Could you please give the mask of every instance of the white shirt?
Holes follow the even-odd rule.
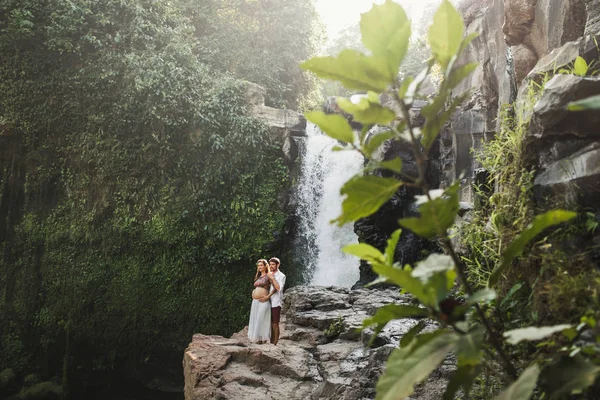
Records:
[[[283,293],[284,287],[286,280],[286,276],[279,270],[274,273],[274,278],[280,286],[280,290],[275,292],[270,298],[271,302],[271,307],[275,307],[282,306]],[[271,284],[271,291],[275,290],[274,286]]]

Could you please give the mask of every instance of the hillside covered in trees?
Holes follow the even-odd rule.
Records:
[[[241,81],[246,79],[266,87],[269,106],[299,108],[315,102],[316,81],[297,66],[316,52],[321,40],[317,15],[310,0],[215,1],[87,0],[8,0],[0,3],[0,324],[0,371],[10,367],[20,383],[23,378],[53,380],[74,398],[91,398],[95,387],[107,383],[98,377],[115,372],[133,376],[140,365],[180,365],[181,352],[193,332],[230,334],[245,323],[253,270],[248,270],[256,258],[278,253],[276,238],[285,218],[277,203],[277,197],[290,183],[277,140],[269,137],[266,126],[248,114]],[[108,389],[112,399],[119,395],[118,388]]]

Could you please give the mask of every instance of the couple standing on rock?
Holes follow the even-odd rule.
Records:
[[[280,262],[279,258],[271,258],[268,262],[264,259],[257,260],[257,271],[255,276],[254,289],[252,293],[253,298],[248,329],[248,337],[250,342],[255,342],[261,344],[269,341],[276,346],[279,338],[279,326],[282,302],[282,295],[286,279],[286,276],[279,270]]]

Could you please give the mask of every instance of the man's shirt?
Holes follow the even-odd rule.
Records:
[[[274,293],[270,298],[271,302],[271,307],[275,307],[282,306],[283,293],[284,287],[286,280],[286,276],[279,270],[274,273],[274,277],[280,287],[280,290]],[[271,284],[271,291],[275,290],[274,286]]]

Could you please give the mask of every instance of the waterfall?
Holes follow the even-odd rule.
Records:
[[[359,279],[359,263],[356,257],[341,252],[344,246],[351,243],[357,243],[357,237],[353,230],[353,224],[346,224],[343,228],[329,222],[340,215],[342,199],[340,189],[345,182],[362,169],[363,157],[356,151],[331,151],[339,143],[325,135],[313,124],[309,123],[307,127],[307,137],[300,139],[300,179],[296,190],[297,214],[299,225],[299,238],[296,248],[297,257],[305,269],[304,280],[314,285],[327,286],[331,285],[349,287]]]

